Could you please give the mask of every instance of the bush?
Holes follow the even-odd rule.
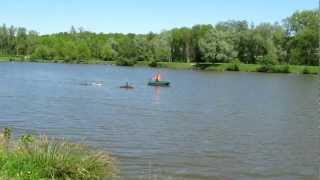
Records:
[[[304,74],[311,74],[311,70],[310,72],[309,68],[305,67],[304,68],[302,72]]]
[[[132,59],[130,59],[123,57],[119,57],[118,59],[117,57],[116,64],[116,65],[121,66],[134,66],[136,63],[136,61]]]
[[[148,65],[151,67],[158,67],[158,62],[153,60],[154,61],[151,61]]]
[[[272,72],[273,70],[272,71],[273,67],[272,65],[262,65],[255,70],[258,72]]]
[[[192,66],[196,69],[204,70],[211,66],[214,66],[216,64],[208,63],[197,63]]]
[[[255,70],[258,72],[274,73],[290,73],[290,67],[289,65],[277,66],[272,65],[268,64],[270,65],[262,65]]]
[[[270,53],[266,54],[267,55],[257,57],[257,62],[258,64],[267,65],[275,65],[279,63],[277,59],[277,56],[273,53]]]
[[[239,71],[240,69],[238,64],[231,64],[225,69],[228,71]]]
[[[231,61],[231,64],[227,66],[229,67],[226,68],[227,71],[238,71],[241,69],[239,67],[240,61],[238,59]]]
[[[7,135],[3,134],[0,138],[0,179],[117,179],[117,171],[114,165],[114,160],[107,152],[99,152],[91,150],[83,145],[68,142],[59,140],[53,140],[49,141],[47,137],[43,136],[36,138],[30,135],[25,135],[20,137],[19,141],[14,144],[10,143],[7,141],[10,137],[7,130]]]
[[[273,69],[273,72],[276,73],[290,73],[290,66],[288,65],[284,65],[280,66],[277,67],[276,65]]]

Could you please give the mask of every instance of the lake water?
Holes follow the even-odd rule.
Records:
[[[316,76],[289,74],[240,73],[224,72],[209,72],[159,69],[164,79],[171,81],[172,86],[158,88],[147,86],[147,81],[158,69],[146,68],[131,68],[102,65],[76,65],[54,64],[18,63],[5,62],[0,64],[0,127],[10,127],[16,135],[23,133],[43,133],[56,137],[63,137],[111,151],[118,159],[123,179],[160,179],[213,180],[218,179],[235,180],[301,180],[317,179],[319,171],[320,139],[319,107],[317,103],[319,81]],[[132,90],[118,89],[127,81],[136,88]],[[101,82],[102,86],[93,82]]]

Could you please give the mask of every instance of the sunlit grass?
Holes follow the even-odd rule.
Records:
[[[117,170],[115,166],[115,160],[106,152],[99,152],[91,149],[83,145],[77,144],[62,140],[48,140],[47,136],[42,136],[35,138],[29,135],[22,136],[16,141],[10,141],[10,133],[3,133],[0,137],[0,179],[35,179],[82,179],[117,179]]]
[[[274,71],[271,72],[276,73],[290,73],[309,74],[316,74],[319,72],[320,68],[317,66],[313,66],[293,65],[275,65],[273,66],[272,66]],[[197,69],[197,65],[193,63],[182,63],[176,62],[172,63],[168,62],[159,62],[159,67],[177,69]],[[214,64],[204,64],[204,66],[200,69],[204,70],[213,71],[228,71],[233,64],[231,63],[216,63]],[[238,65],[239,71],[246,72],[257,72],[257,70],[263,65],[255,64],[249,64],[239,63]],[[140,63],[141,66],[144,63]]]
[[[10,58],[9,57],[1,56],[0,57],[0,62],[3,61],[9,61]]]
[[[198,64],[194,63],[178,62],[157,62],[157,68],[183,69],[187,70],[194,69],[212,71],[235,71],[232,67],[235,65],[231,63],[213,63],[215,64],[208,63]],[[268,73],[288,73],[311,74],[316,74],[319,72],[320,68],[317,66],[294,65],[293,65],[274,65]],[[258,72],[262,65],[258,64],[248,64],[240,63],[236,65],[240,68],[236,70],[236,71],[247,72]],[[94,59],[92,59],[85,62],[85,64],[102,64],[117,65],[116,61],[105,61]],[[150,66],[150,61],[137,61],[135,66]],[[45,62],[66,63],[62,60],[50,61],[44,60],[34,60],[34,62]],[[0,61],[9,61],[9,57],[0,57]],[[286,69],[287,67],[289,67],[287,72]],[[78,62],[81,63],[83,62]]]

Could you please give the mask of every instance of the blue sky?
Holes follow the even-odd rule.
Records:
[[[318,0],[0,0],[0,23],[4,23],[8,25],[20,26],[35,30],[42,34],[65,31],[69,31],[71,25],[78,27],[83,27],[87,30],[98,32],[146,33],[151,31],[156,32],[174,27],[191,26],[195,24],[214,24],[218,22],[232,19],[239,20],[244,20],[255,23],[280,21],[297,10],[313,9],[317,8]]]

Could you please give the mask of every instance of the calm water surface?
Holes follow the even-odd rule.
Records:
[[[30,63],[0,63],[0,127],[11,127],[16,134],[27,133],[44,133],[56,137],[64,137],[77,141],[88,143],[94,146],[111,151],[119,160],[123,179],[187,179],[202,180],[206,179],[247,180],[261,179],[266,180],[298,180],[317,179],[319,170],[319,118],[317,101],[318,93],[318,83],[317,76],[306,76],[289,74],[229,73],[188,71],[161,69],[162,76],[171,81],[172,86],[168,88],[148,87],[146,83],[156,69],[146,68],[128,68],[100,65],[37,64]],[[136,86],[134,90],[118,89],[127,81]],[[89,83],[102,81],[102,86]]]

